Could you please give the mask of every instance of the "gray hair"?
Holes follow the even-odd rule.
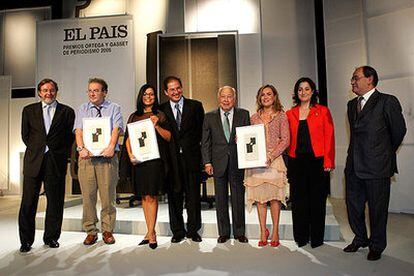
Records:
[[[223,86],[218,89],[217,97],[219,98],[221,94],[221,92],[225,89],[230,89],[233,93],[234,97],[237,98],[237,94],[236,89],[230,86]]]

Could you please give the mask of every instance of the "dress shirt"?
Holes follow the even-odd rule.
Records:
[[[361,101],[361,111],[362,111],[364,106],[369,99],[371,95],[375,92],[376,88],[373,88],[373,89],[369,91],[360,97],[364,98]]]
[[[50,119],[52,123],[53,119],[56,109],[57,103],[57,102],[58,101],[55,101],[49,105],[51,106],[50,113]],[[45,119],[47,108],[45,107],[49,104],[46,104],[46,103],[42,101],[41,104],[42,102],[43,118]]]
[[[120,107],[118,104],[105,100],[101,105],[101,111],[102,117],[110,117],[111,133],[114,127],[118,127],[121,134],[124,129],[122,116]],[[78,110],[76,116],[74,127],[74,131],[77,129],[83,129],[83,118],[94,118],[98,116],[98,112],[96,108],[94,108],[92,103],[88,102],[81,105]],[[115,148],[116,151],[119,151],[119,145],[117,144]]]
[[[169,103],[170,101],[171,108],[174,115],[175,120],[177,117],[177,111],[175,107],[177,103],[178,103],[181,114],[182,116],[183,111],[184,97],[181,97],[179,101],[178,102],[174,102],[170,100]],[[181,118],[182,120],[182,117]]]
[[[230,128],[230,135],[232,131],[233,116],[234,114],[234,108],[230,109],[232,110],[226,111],[230,114],[228,116]],[[220,113],[222,124],[224,127],[224,123],[226,119],[226,116],[224,115],[225,111],[223,111],[220,107]]]
[[[50,107],[51,106],[49,111],[50,121],[50,126],[51,126],[56,109],[57,104],[56,99],[54,102],[50,104]],[[42,101],[42,109],[44,122],[46,122],[46,116],[47,108],[48,104]],[[47,145],[46,144],[45,153],[48,152],[49,149]]]

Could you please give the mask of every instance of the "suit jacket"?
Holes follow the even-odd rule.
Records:
[[[324,168],[335,168],[335,150],[334,127],[332,117],[328,108],[321,105],[317,104],[311,107],[307,120],[311,141],[312,147],[315,157],[324,157]],[[297,136],[299,124],[299,106],[298,106],[291,109],[286,113],[288,117],[291,141],[290,145],[288,148],[288,155],[293,158],[296,157],[297,140]]]
[[[181,149],[183,157],[187,166],[187,169],[193,172],[201,172],[201,156],[200,145],[202,133],[202,128],[204,117],[204,110],[201,102],[194,100],[184,98],[183,108],[181,120],[181,126],[179,130],[173,112],[171,108],[170,101],[168,101],[160,105],[160,110],[164,112],[170,122],[172,134],[176,152],[177,156]]]
[[[359,115],[357,115],[357,97],[347,103],[347,112],[350,128],[350,141],[347,158],[345,172],[350,172],[352,169],[358,177],[362,179],[369,179],[386,178],[390,177],[397,172],[396,152],[402,141],[406,133],[406,127],[404,118],[402,114],[402,109],[398,99],[394,96],[382,93],[376,90],[367,101]]]
[[[235,139],[236,133],[236,127],[245,126],[250,125],[250,119],[249,112],[246,110],[238,108],[234,108],[233,121],[229,141],[227,143],[224,132],[220,113],[220,109],[215,110],[208,113],[206,115],[203,126],[202,149],[203,164],[211,163],[213,167],[215,177],[219,177],[223,176],[228,166],[230,165],[229,169],[233,172],[235,172],[243,176],[244,170],[238,169],[237,154],[237,147]]]
[[[75,114],[73,109],[58,102],[56,108],[50,128],[49,132],[46,136],[46,133],[43,116],[42,104],[39,102],[27,106],[23,109],[21,133],[23,141],[27,147],[25,152],[23,174],[26,176],[37,177],[39,173],[45,153],[46,145],[49,149],[48,153],[50,165],[54,167],[50,171],[56,174],[56,176],[65,176],[67,167],[68,157],[70,154],[70,150],[74,140],[74,135],[72,132],[74,122]]]

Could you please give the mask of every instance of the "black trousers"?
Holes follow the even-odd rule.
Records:
[[[353,170],[345,173],[346,183],[346,201],[349,223],[351,228],[355,235],[353,242],[354,243],[361,246],[369,246],[371,250],[382,252],[386,247],[386,231],[388,214],[388,210],[390,194],[390,178],[372,179],[362,179],[356,176]],[[367,231],[365,221],[365,204],[368,203],[370,227],[370,236],[368,240]]]
[[[28,244],[32,245],[34,241],[35,231],[35,221],[40,189],[43,181],[47,202],[44,235],[42,240],[46,243],[52,240],[58,240],[60,236],[63,216],[64,199],[65,191],[65,176],[56,176],[56,172],[51,169],[56,167],[48,164],[48,154],[46,153],[42,163],[41,169],[37,177],[24,176],[23,185],[23,192],[19,215],[19,233],[21,244]]]
[[[234,237],[245,235],[245,188],[243,184],[244,175],[238,171],[229,169],[230,165],[229,164],[223,176],[219,177],[214,177],[215,196],[216,212],[219,236],[225,236],[230,237],[230,227],[229,208],[228,204],[229,200],[229,184],[230,186],[230,192],[232,216],[232,228]]]
[[[182,155],[180,153],[177,157],[182,190],[179,192],[174,191],[171,184],[168,193],[168,201],[169,209],[170,227],[173,235],[180,237],[184,237],[187,233],[191,235],[197,232],[201,227],[201,207],[200,196],[201,172],[193,172],[188,170],[186,163]],[[183,215],[184,200],[187,213],[187,227],[185,230]]]
[[[323,168],[323,158],[315,158],[311,156],[300,156],[296,158],[289,158],[288,169],[288,174],[291,192],[290,196],[292,204],[292,212],[294,240],[298,243],[308,243],[310,238],[311,245],[317,246],[323,243],[325,226],[326,204],[327,194],[328,188],[325,181],[326,174]]]

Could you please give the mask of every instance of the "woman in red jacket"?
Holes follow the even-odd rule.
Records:
[[[323,244],[325,224],[326,202],[328,189],[325,176],[334,169],[335,148],[334,139],[334,130],[333,121],[329,110],[327,107],[317,104],[318,99],[315,83],[309,78],[301,78],[295,83],[293,99],[295,105],[291,110],[287,111],[287,115],[289,123],[291,142],[288,150],[289,159],[288,166],[288,176],[291,189],[290,197],[292,204],[293,231],[295,241],[300,248],[310,242],[313,249]]]

